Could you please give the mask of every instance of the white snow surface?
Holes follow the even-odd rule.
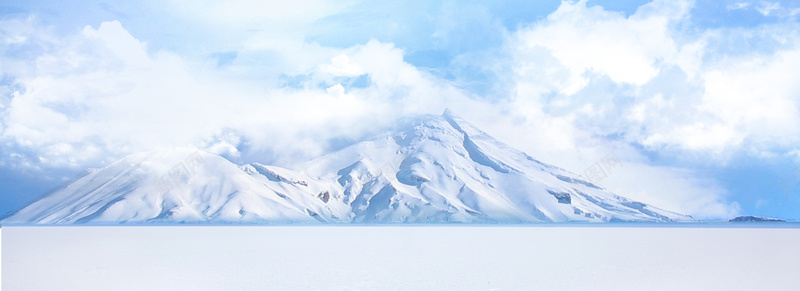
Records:
[[[190,147],[165,149],[129,156],[102,169],[93,171],[3,219],[4,224],[46,224],[144,222],[230,223],[343,222],[415,223],[444,222],[483,223],[650,221],[691,221],[690,217],[624,198],[581,179],[578,175],[541,162],[496,140],[447,110],[442,116],[428,115],[402,120],[393,131],[358,143],[298,166],[296,171],[257,163],[238,166],[221,157]]]
[[[800,228],[609,227],[595,223],[593,227],[557,226],[359,226],[352,225],[302,226],[174,227],[164,226],[107,227],[103,226],[65,226],[3,227],[3,290],[23,290],[797,290],[800,285],[800,249],[796,245],[800,238]]]

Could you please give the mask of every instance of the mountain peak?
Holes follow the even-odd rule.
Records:
[[[441,116],[446,117],[444,118],[455,116],[457,115],[449,108],[445,108]]]
[[[687,217],[618,196],[581,179],[578,175],[541,162],[496,140],[447,109],[441,116],[429,115],[406,119],[396,131],[371,140],[367,140],[310,162],[309,175],[337,181],[345,203],[352,207],[353,222],[444,222],[448,221],[477,222],[495,221],[500,222],[603,221],[659,221],[682,220]]]
[[[540,162],[492,138],[448,109],[441,116],[428,115],[405,119],[395,130],[355,144],[306,163],[297,171],[255,163],[238,166],[223,158],[192,147],[177,147],[131,155],[89,174],[25,207],[2,221],[9,223],[40,223],[201,222],[385,222],[481,222],[662,221],[687,220],[691,218],[618,196],[581,179],[578,175]]]

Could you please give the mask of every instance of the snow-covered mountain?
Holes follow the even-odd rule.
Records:
[[[402,120],[395,130],[326,155],[299,166],[297,171],[255,163],[238,166],[221,157],[192,148],[177,148],[132,155],[99,170],[93,171],[3,219],[2,223],[211,222],[231,223],[314,222],[411,222],[415,223],[442,222],[685,221],[690,217],[617,196],[567,171],[541,162],[496,140],[450,112],[440,116],[428,115]]]
[[[403,120],[397,130],[377,138],[359,143],[307,163],[303,172],[322,181],[336,180],[335,197],[351,207],[352,220],[356,222],[553,222],[576,221],[667,221],[691,219],[686,216],[620,197],[582,179],[570,172],[541,162],[496,140],[447,110],[442,116],[425,116]]]
[[[161,150],[128,156],[102,169],[91,171],[67,186],[17,211],[2,221],[6,223],[63,223],[162,221],[200,222],[205,221],[250,222],[266,221],[275,222],[307,222],[335,219],[339,213],[333,213],[324,202],[307,199],[307,193],[317,189],[303,181],[273,179],[281,169],[256,165],[238,166],[221,157],[187,147]]]

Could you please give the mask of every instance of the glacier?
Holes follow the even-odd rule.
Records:
[[[69,184],[2,218],[4,224],[152,223],[491,223],[582,222],[639,221],[655,222],[692,221],[691,217],[619,196],[561,168],[543,163],[498,141],[448,110],[441,115],[427,115],[404,118],[391,130],[289,169],[257,163],[237,165],[222,157],[191,147],[175,147],[130,155],[101,169],[89,170]]]

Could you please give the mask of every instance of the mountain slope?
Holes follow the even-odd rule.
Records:
[[[17,211],[5,219],[2,223],[38,223],[137,222],[312,222],[317,220],[307,210],[294,204],[291,199],[308,194],[304,192],[286,191],[279,193],[273,190],[277,186],[264,183],[224,158],[206,153],[193,148],[173,148],[128,156],[102,169],[93,171],[61,189]],[[332,220],[332,215],[326,212],[325,217]]]
[[[335,193],[341,193],[342,202],[350,205],[354,222],[553,222],[576,221],[658,221],[691,220],[687,216],[663,210],[618,196],[581,179],[576,175],[562,169],[542,163],[496,140],[450,112],[446,112],[441,116],[425,116],[403,121],[396,131],[372,140],[362,142],[310,162],[303,172],[320,180],[337,180]]]
[[[226,223],[321,222],[391,223],[466,222],[667,221],[692,220],[686,216],[620,197],[584,180],[572,173],[541,162],[496,140],[450,112],[440,116],[428,115],[402,120],[395,129],[383,135],[360,142],[301,165],[297,171],[255,163],[238,166],[221,157],[190,148],[176,148],[131,155],[102,169],[93,171],[3,219],[2,223],[86,223],[153,222]]]

